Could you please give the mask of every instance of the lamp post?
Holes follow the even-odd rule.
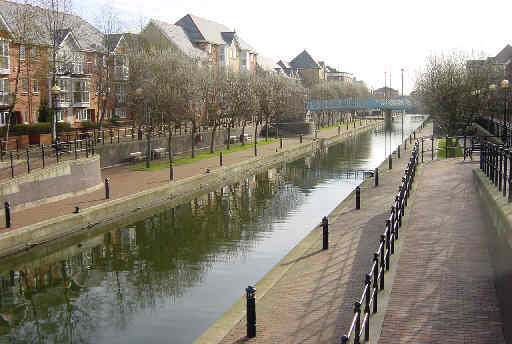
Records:
[[[55,84],[51,89],[52,101],[52,108],[51,125],[50,130],[51,128],[51,139],[53,143],[55,143],[57,135],[56,130],[56,110],[57,106],[56,105],[57,101],[57,97],[61,92],[61,90],[59,86]]]
[[[402,111],[401,127],[401,131],[402,135],[401,134],[402,143],[404,140],[404,120],[405,110],[404,91],[404,81],[403,76],[404,70],[402,67],[401,72],[401,76],[402,94],[402,103],[404,107],[404,108]]]
[[[146,162],[145,167],[148,168],[150,167],[151,153],[151,139],[152,129],[151,125],[150,114],[149,113],[146,117],[145,111],[145,107],[143,93],[143,88],[140,87],[136,89],[135,94],[137,101],[142,103],[142,105],[143,113],[146,125],[146,136],[147,140],[146,151]]]
[[[504,141],[507,147],[509,146],[508,133],[508,99],[509,81],[505,79],[500,82],[500,87],[503,89],[504,93],[504,133],[503,138],[504,136]]]
[[[492,100],[493,100],[495,92],[496,92],[496,84],[490,84],[488,88],[488,109],[490,113],[490,119],[491,117],[490,124],[490,130],[491,134],[494,134],[494,114],[493,110],[494,110],[490,105]]]

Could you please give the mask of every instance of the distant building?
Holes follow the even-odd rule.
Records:
[[[470,60],[466,61],[466,69],[469,71],[473,71],[479,69],[484,69],[487,74],[487,78],[489,82],[494,82],[496,83],[504,79],[512,79],[512,45],[506,45],[496,56],[485,59],[477,60]]]
[[[386,86],[375,90],[373,92],[373,96],[379,98],[389,98],[398,97],[399,95],[399,91],[392,88]]]

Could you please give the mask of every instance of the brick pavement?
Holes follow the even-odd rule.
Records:
[[[45,204],[29,209],[17,211],[12,214],[12,225],[11,229],[6,229],[4,223],[0,220],[0,233],[19,228],[64,215],[72,213],[77,204],[83,209],[106,202],[104,188],[97,191]],[[169,182],[169,168],[156,171],[133,171],[132,168],[138,165],[127,166],[125,165],[102,170],[103,178],[109,177],[111,181],[110,196],[112,200],[156,187]],[[218,157],[200,160],[174,167],[174,176],[177,180],[204,173],[208,167],[212,170],[220,168]],[[223,166],[229,166],[253,158],[254,151],[252,147],[248,149],[223,155]],[[275,153],[279,146],[279,142],[258,146],[258,156],[263,157]],[[318,138],[329,138],[337,135],[337,128],[318,131]],[[300,144],[298,138],[288,138],[284,140],[284,148]],[[311,143],[314,135],[306,135],[303,140],[304,144]],[[348,132],[353,130],[352,125]],[[347,133],[346,129],[341,133]]]
[[[379,173],[379,185],[376,189],[371,178],[361,185],[361,210],[355,210],[353,194],[329,215],[329,250],[323,252],[321,235],[316,239],[300,258],[291,261],[283,260],[278,264],[285,265],[292,265],[279,281],[261,297],[257,298],[257,337],[249,340],[245,337],[246,331],[245,317],[240,320],[223,339],[220,343],[338,343],[351,322],[353,314],[353,302],[360,296],[363,279],[369,268],[380,235],[384,230],[385,219],[389,216],[391,202],[403,173],[410,153],[409,148],[401,159],[393,161],[393,170],[387,170],[387,161],[382,164]],[[431,126],[427,126],[424,131],[425,135],[431,135]]]
[[[478,163],[464,163],[459,159],[448,159],[426,165],[417,178],[417,187],[413,203],[409,210],[410,218],[408,226],[401,237],[402,245],[396,277],[393,283],[390,299],[384,320],[379,343],[505,343],[502,330],[503,326],[495,288],[495,278],[489,251],[491,245],[489,231],[494,230],[488,226],[473,181],[472,168],[478,168]]]

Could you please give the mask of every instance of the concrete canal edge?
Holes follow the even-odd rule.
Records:
[[[256,303],[263,298],[268,291],[296,264],[314,244],[322,239],[322,227],[320,223],[266,274],[255,284],[256,291]],[[199,337],[192,344],[218,344],[233,329],[246,314],[245,304],[245,294],[239,299]],[[390,266],[390,270],[385,275],[385,283],[388,287],[379,295],[379,311],[372,319],[370,328],[371,338],[379,338],[381,329],[392,288],[392,284],[395,277],[399,259],[402,240],[398,240],[395,249],[395,253],[392,257],[393,262]],[[329,222],[334,221],[339,215],[341,209],[355,203],[355,190],[354,190],[328,214]],[[374,178],[370,177],[365,179],[360,185],[361,189],[366,189],[365,192],[370,192],[374,187]],[[388,161],[386,158],[378,167],[380,173],[393,173],[388,168]],[[401,231],[407,228],[410,216],[410,212],[406,210]],[[414,203],[416,182],[412,186],[408,209]],[[421,175],[422,165],[421,162],[417,172],[417,176]],[[333,219],[332,214],[338,214]],[[406,155],[402,159],[411,151],[407,151]],[[402,169],[399,173],[403,173]]]
[[[323,139],[286,148],[265,158],[255,157],[237,164],[216,169],[209,173],[194,176],[97,205],[84,209],[78,214],[68,214],[0,234],[0,257],[14,254],[18,252],[68,236],[120,222],[127,218],[133,219],[135,213],[139,213],[154,208],[178,204],[202,193],[215,190],[219,187],[226,185],[283,162],[293,161],[321,147],[339,143],[356,134],[372,129],[383,124],[379,121],[365,125],[327,139]]]

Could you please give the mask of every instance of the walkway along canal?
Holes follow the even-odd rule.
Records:
[[[358,135],[345,142],[289,164],[285,164],[202,196],[194,200],[133,224],[82,241],[63,244],[59,251],[37,257],[33,255],[18,258],[16,263],[0,264],[0,340],[19,342],[64,343],[72,342],[119,343],[138,343],[149,340],[153,343],[191,343],[242,295],[246,286],[257,281],[303,238],[361,182],[364,174],[351,171],[374,170],[401,140],[401,121],[394,121],[390,131],[378,130]],[[405,138],[421,123],[422,119],[412,119],[408,117],[405,122]]]

